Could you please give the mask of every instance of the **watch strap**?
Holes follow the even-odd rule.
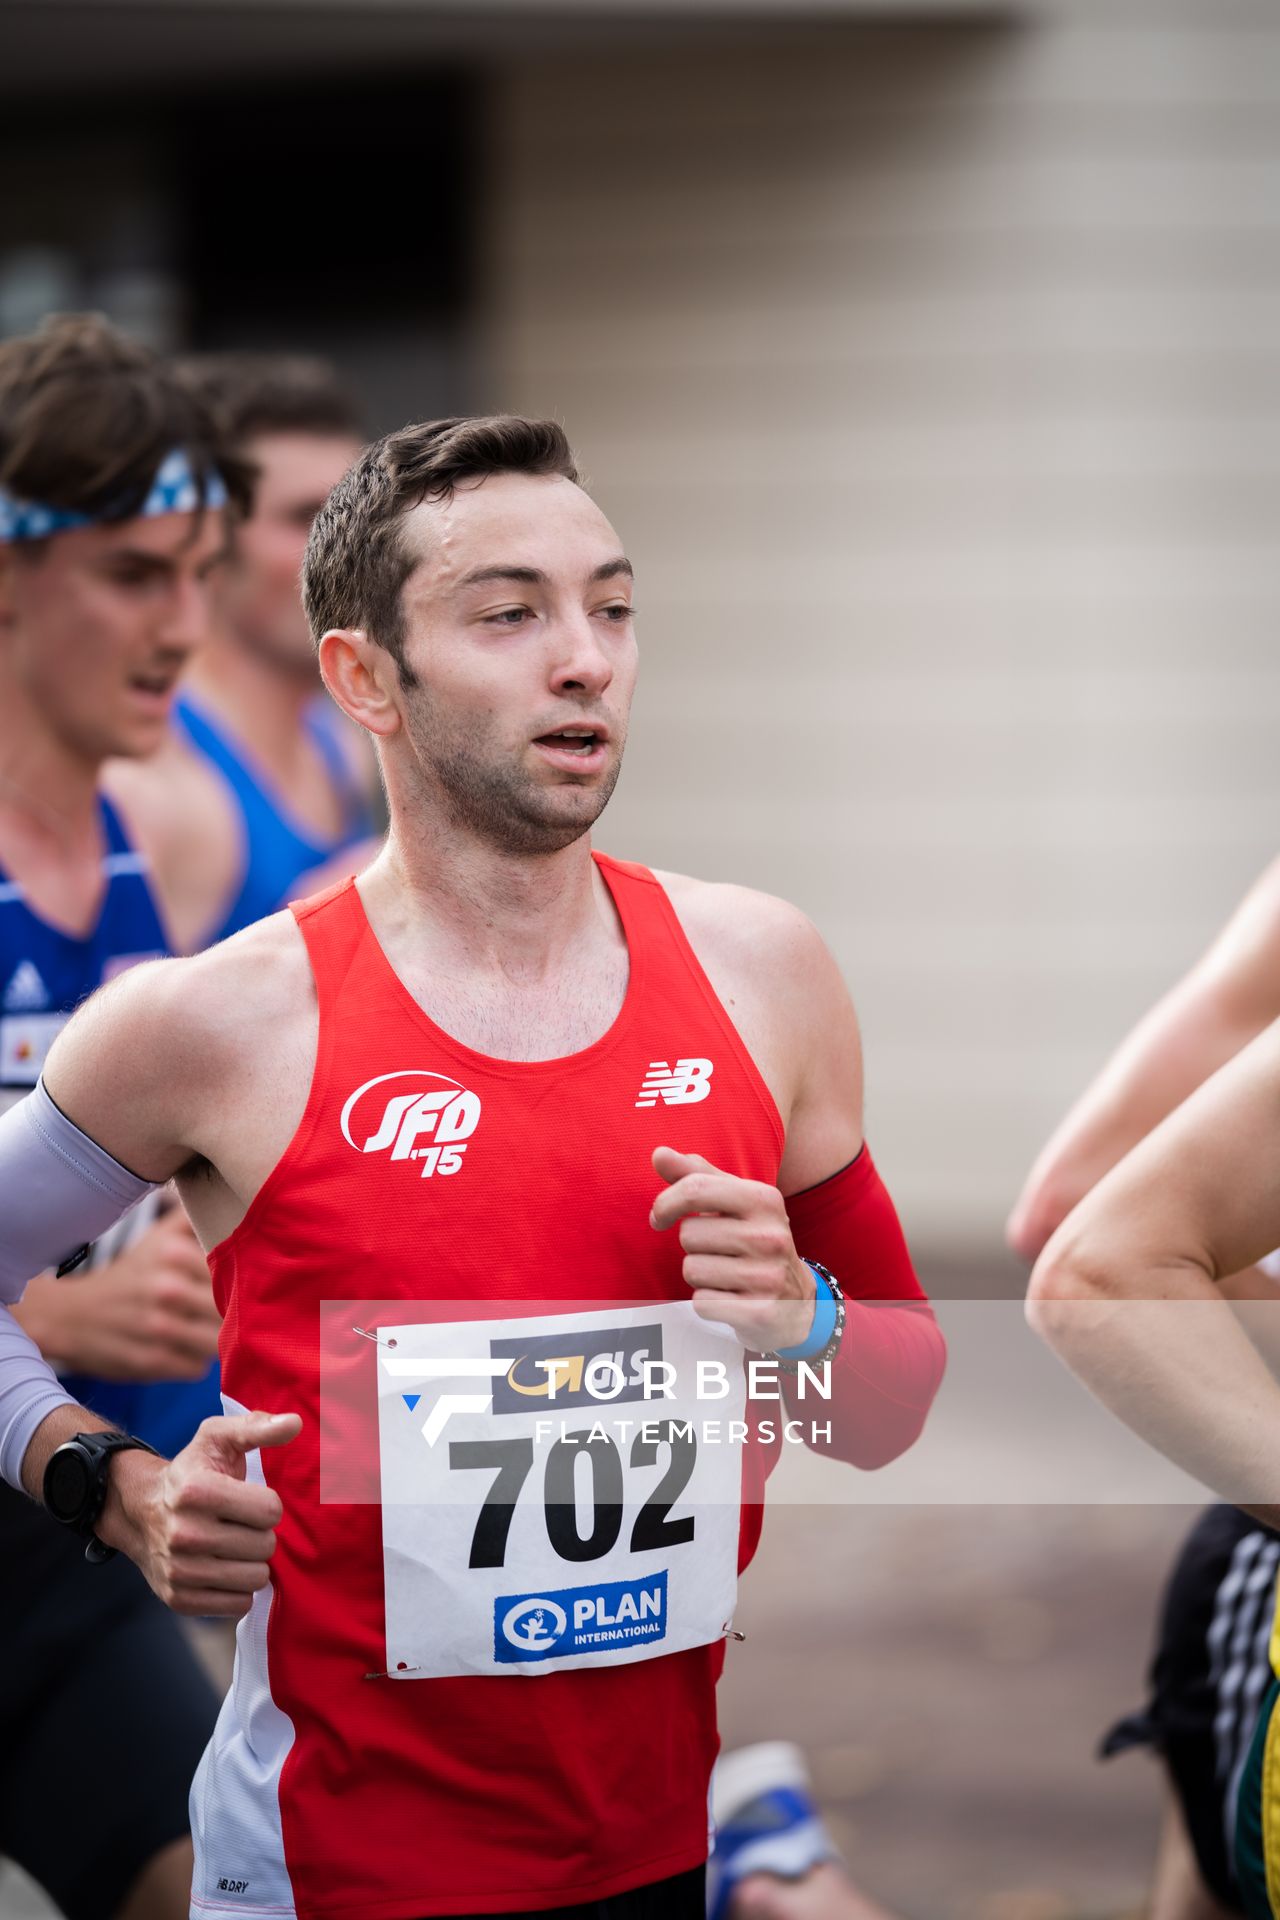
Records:
[[[116,1550],[97,1539],[94,1529],[106,1500],[109,1463],[116,1454],[130,1450],[140,1450],[156,1456],[156,1449],[137,1437],[113,1430],[97,1430],[74,1435],[53,1452],[45,1470],[46,1508],[59,1523],[87,1539],[85,1558],[92,1564],[99,1564],[113,1557]],[[90,1479],[87,1494],[76,1515],[62,1515],[51,1506],[47,1494],[58,1457],[72,1451],[79,1457]]]

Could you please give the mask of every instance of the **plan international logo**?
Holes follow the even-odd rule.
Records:
[[[649,1643],[665,1638],[667,1630],[667,1571],[629,1581],[607,1582],[543,1593],[500,1596],[494,1603],[494,1659],[501,1664],[513,1664],[595,1652],[603,1648]]]

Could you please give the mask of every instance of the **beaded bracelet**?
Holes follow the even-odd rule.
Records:
[[[816,1355],[801,1355],[787,1349],[773,1352],[769,1357],[776,1360],[784,1373],[795,1376],[802,1361],[813,1368],[828,1364],[836,1356],[841,1343],[847,1316],[845,1297],[842,1288],[828,1269],[816,1260],[805,1258],[805,1263],[819,1280],[829,1289],[835,1309],[835,1323],[831,1334],[822,1350]]]

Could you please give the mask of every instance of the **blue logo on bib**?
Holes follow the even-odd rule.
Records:
[[[498,1597],[494,1604],[494,1658],[501,1663],[519,1663],[626,1648],[660,1640],[666,1635],[667,1574],[665,1570],[643,1578],[537,1593]]]

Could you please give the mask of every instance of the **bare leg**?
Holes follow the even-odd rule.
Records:
[[[1238,1920],[1204,1884],[1178,1803],[1171,1796],[1162,1832],[1153,1878],[1149,1912],[1150,1920]]]
[[[187,1920],[190,1908],[194,1861],[192,1841],[188,1835],[165,1846],[155,1854],[136,1878],[113,1920]]]

